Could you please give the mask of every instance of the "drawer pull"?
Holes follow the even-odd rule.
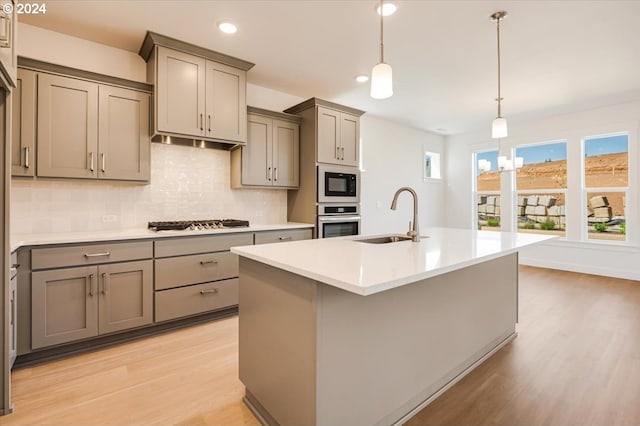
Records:
[[[208,260],[200,261],[201,266],[202,265],[213,264],[218,264],[219,262],[219,261],[214,259],[212,260]]]
[[[200,294],[203,295],[210,294],[214,294],[218,293],[218,290],[216,289],[210,289],[208,290],[200,290]]]
[[[16,269],[20,267],[20,264],[16,263],[14,264],[12,264],[11,267],[12,269]]]
[[[85,258],[102,257],[110,256],[110,252],[104,252],[102,253],[92,253],[94,254],[85,253],[84,256]]]
[[[291,235],[286,237],[279,237],[279,241],[291,241],[292,239]]]

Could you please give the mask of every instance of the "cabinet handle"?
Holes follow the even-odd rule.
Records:
[[[104,252],[100,253],[92,253],[94,254],[85,253],[84,256],[86,258],[101,257],[106,256],[110,256],[110,252]]]
[[[277,168],[274,168],[275,176],[274,181],[277,181],[278,179],[278,173]]]
[[[218,293],[218,290],[216,289],[210,289],[208,290],[200,290],[200,294],[202,295],[209,294],[214,294]]]
[[[13,326],[15,322],[15,291],[16,290],[12,291],[10,309],[10,325]],[[13,342],[11,342],[12,344],[13,347]],[[14,335],[15,337],[15,332]]]
[[[102,276],[103,285],[102,288],[102,294],[105,295],[108,293],[109,280],[110,276],[108,273],[103,273]]]
[[[344,147],[339,148],[341,149],[341,160],[344,160]]]
[[[92,152],[90,152],[90,171],[93,172],[94,170],[94,153]]]
[[[14,264],[12,264],[10,268],[15,269],[19,268],[20,266],[20,264],[16,263]]]
[[[203,115],[201,112],[200,117],[200,131],[203,131]]]
[[[268,181],[271,181],[272,179],[272,172],[271,167],[268,167],[267,177]]]
[[[340,149],[337,145],[336,147],[336,151],[335,158],[339,160],[340,158]]]
[[[219,262],[218,260],[214,259],[212,260],[208,260],[200,261],[201,266],[202,265],[213,264],[218,264]]]
[[[292,239],[291,235],[286,237],[279,237],[279,241],[291,241]]]
[[[208,132],[211,132],[212,131],[211,126],[211,115],[208,115]]]
[[[89,285],[89,296],[92,297],[94,296],[94,274],[90,274],[89,277],[90,282]]]
[[[25,153],[25,157],[24,168],[28,169],[30,166],[29,160],[29,156],[30,152],[29,151],[29,147],[25,147],[24,149]]]
[[[106,155],[103,153],[101,153],[101,170],[104,174],[106,170]]]

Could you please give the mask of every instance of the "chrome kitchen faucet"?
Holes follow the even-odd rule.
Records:
[[[400,187],[396,192],[393,198],[391,206],[391,210],[396,210],[397,206],[397,201],[399,196],[401,192],[406,191],[411,193],[413,197],[414,204],[413,217],[413,226],[410,222],[410,229],[406,235],[412,237],[412,242],[420,242],[419,228],[418,221],[418,200],[417,193],[412,188],[408,187]]]

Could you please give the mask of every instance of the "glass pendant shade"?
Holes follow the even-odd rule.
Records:
[[[507,123],[506,119],[502,117],[497,117],[492,124],[492,138],[504,138],[508,136]]]
[[[480,159],[478,162],[478,167],[481,172],[489,172],[491,169],[491,161],[483,159]]]
[[[515,168],[518,169],[522,168],[523,166],[523,157],[516,157],[515,160]]]
[[[391,97],[393,94],[392,73],[392,69],[390,65],[385,63],[379,63],[372,69],[371,78],[371,88],[370,97],[377,99],[383,99]]]

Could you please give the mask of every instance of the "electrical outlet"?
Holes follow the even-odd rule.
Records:
[[[102,222],[106,223],[109,222],[116,222],[118,218],[118,216],[116,215],[103,215],[102,218]]]

